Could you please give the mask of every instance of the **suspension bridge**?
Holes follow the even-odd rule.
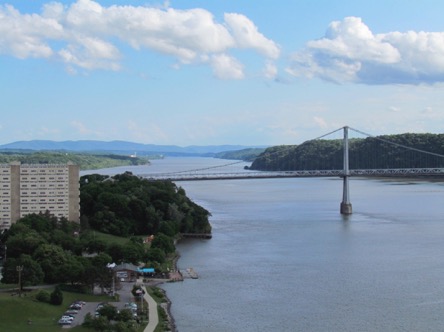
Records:
[[[347,215],[352,213],[352,205],[350,201],[349,178],[353,176],[370,177],[422,177],[439,176],[444,177],[444,155],[439,153],[424,150],[399,143],[385,138],[374,136],[346,126],[301,144],[318,141],[338,132],[342,134],[341,139],[332,140],[336,145],[340,144],[340,149],[330,149],[326,154],[332,155],[327,158],[315,149],[317,155],[312,157],[311,165],[305,164],[296,158],[291,162],[286,161],[284,165],[275,165],[274,170],[255,170],[248,167],[241,168],[245,161],[238,161],[225,163],[216,166],[164,173],[151,173],[145,177],[155,180],[190,181],[265,178],[316,177],[341,177],[343,181],[343,195],[339,213]],[[379,150],[373,148],[366,151],[364,156],[362,151],[367,150],[365,146],[358,151],[349,147],[358,142],[362,145],[366,142],[348,138],[350,130],[367,138],[371,138],[390,155],[390,161],[387,157],[381,158]],[[279,151],[269,153],[269,157],[278,159],[278,155],[282,156],[284,150],[280,149]],[[295,146],[289,146],[287,150],[294,150]],[[411,155],[402,155],[402,151]],[[324,159],[323,163],[318,163],[320,159]],[[413,167],[404,167],[410,163]],[[355,154],[350,157],[350,150]]]

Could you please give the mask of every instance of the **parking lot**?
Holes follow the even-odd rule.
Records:
[[[74,326],[81,325],[84,321],[86,314],[89,313],[94,317],[98,305],[104,302],[100,301],[101,302],[86,302],[79,311],[77,309],[77,313],[72,315],[74,318],[70,324],[63,325],[64,328],[70,328]],[[117,292],[115,292],[119,294],[119,301],[117,302],[109,301],[108,303],[112,304],[119,310],[125,309],[125,303],[131,303],[134,299],[131,291],[133,287],[134,283],[132,282],[127,283],[122,283],[122,288]],[[141,305],[138,302],[137,305]]]

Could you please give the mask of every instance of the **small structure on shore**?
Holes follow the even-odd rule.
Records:
[[[192,267],[185,269],[186,272],[185,275],[186,276],[193,279],[198,279],[198,275]]]
[[[115,273],[115,276],[121,281],[125,281],[127,282],[136,280],[138,276],[138,267],[132,264],[128,263],[121,263],[123,264],[116,265],[113,269]]]
[[[212,234],[210,233],[182,233],[180,234],[182,238],[189,238],[206,239],[210,239],[212,238]]]

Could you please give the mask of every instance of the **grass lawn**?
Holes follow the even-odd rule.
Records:
[[[129,242],[130,241],[129,238],[116,236],[114,235],[103,233],[96,231],[94,231],[94,236],[98,239],[103,241],[106,243],[115,243],[121,245],[123,245]],[[136,236],[139,237],[142,239],[146,237],[144,236]]]
[[[106,296],[97,296],[75,293],[63,292],[64,298],[63,304],[59,306],[55,306],[50,304],[39,302],[35,300],[35,295],[39,290],[33,290],[20,297],[17,295],[12,296],[10,292],[0,292],[0,331],[15,332],[26,332],[30,331],[45,332],[61,331],[66,330],[57,324],[58,320],[70,304],[76,300],[91,301],[105,301],[110,299]],[[68,330],[72,331],[91,331],[80,326]],[[51,293],[53,289],[46,289]],[[32,323],[28,324],[29,319]]]

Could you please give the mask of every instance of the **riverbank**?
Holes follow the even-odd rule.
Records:
[[[171,312],[171,307],[172,303],[165,290],[159,287],[161,285],[166,283],[177,282],[182,282],[186,278],[183,274],[178,268],[178,261],[180,258],[180,254],[176,252],[176,254],[171,262],[173,269],[169,274],[169,278],[166,280],[159,280],[157,279],[149,285],[155,287],[162,292],[165,301],[159,304],[164,311],[166,316],[167,326],[167,331],[176,332],[177,330],[175,320]],[[198,277],[197,273],[191,268],[187,269],[188,277],[193,279],[197,279]],[[174,245],[177,246],[177,240]]]
[[[157,279],[145,280],[144,284],[149,287],[155,288],[162,293],[162,301],[158,304],[163,311],[166,317],[163,317],[163,313],[159,311],[159,322],[161,321],[166,322],[166,329],[163,331],[168,331],[175,332],[177,331],[176,327],[175,320],[171,312],[171,305],[172,303],[168,296],[166,291],[160,287],[160,285],[171,282],[180,282],[184,280],[182,275],[177,266],[177,262],[181,255],[177,253],[174,257],[171,262],[173,269],[169,274],[168,279]]]

